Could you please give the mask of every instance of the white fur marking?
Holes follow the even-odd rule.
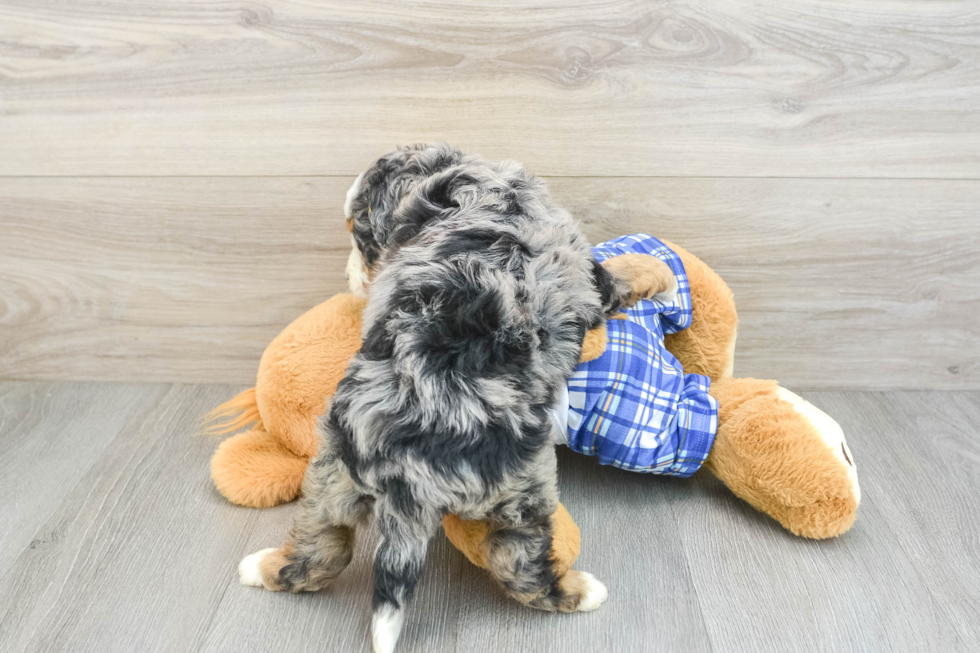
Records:
[[[374,613],[372,621],[373,647],[375,653],[392,653],[399,637],[403,621],[403,612],[390,605],[384,605],[378,611]]]
[[[367,287],[369,283],[369,279],[367,275],[361,254],[353,237],[351,237],[352,247],[346,268],[346,276],[350,290],[356,297],[367,297]]]
[[[239,579],[242,585],[258,587],[265,587],[260,568],[260,564],[264,557],[270,553],[277,550],[274,548],[266,548],[243,558],[238,567]]]
[[[364,173],[362,171],[355,180],[354,182],[347,192],[346,195],[344,207],[344,214],[346,219],[352,219],[352,202],[360,192],[361,187],[363,180]]]
[[[551,417],[552,427],[551,433],[554,444],[559,445],[569,445],[568,429],[569,397],[567,384],[563,384],[558,402],[549,412]]]
[[[812,404],[785,388],[778,387],[777,393],[781,399],[791,404],[793,408],[811,423],[837,459],[845,466],[855,494],[856,501],[860,503],[861,495],[853,456],[846,444],[844,434],[839,424],[828,415]]]
[[[608,591],[604,584],[597,579],[592,574],[585,572],[579,572],[584,580],[585,592],[577,609],[579,611],[591,611],[596,609],[605,601],[608,596]]]

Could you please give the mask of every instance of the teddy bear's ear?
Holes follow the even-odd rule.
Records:
[[[600,357],[605,350],[608,343],[607,325],[603,324],[586,332],[583,342],[582,350],[579,362],[582,363],[591,361]]]

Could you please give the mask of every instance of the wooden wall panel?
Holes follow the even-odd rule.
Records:
[[[343,270],[349,247],[340,210],[349,177],[321,178],[127,178],[0,179],[0,378],[73,379],[251,383],[262,349],[284,325],[318,301],[344,289]],[[980,181],[562,178],[551,180],[552,192],[581,222],[593,241],[632,231],[647,231],[686,246],[719,271],[735,291],[741,317],[736,374],[779,378],[790,386],[808,388],[980,388]]]
[[[430,1],[265,0],[245,3],[190,0],[4,0],[0,12],[0,175],[265,175],[356,174],[375,156],[399,143],[444,139],[494,158],[517,158],[542,175],[879,177],[980,178],[980,9],[970,0],[933,0],[925,3],[882,0],[734,0],[658,2],[615,0],[600,3],[541,0],[532,4]]]

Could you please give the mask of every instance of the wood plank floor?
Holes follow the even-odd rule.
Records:
[[[980,519],[975,498],[980,490],[980,392],[832,392],[803,393],[842,423],[861,475],[863,501],[856,526],[839,540],[812,542],[793,537],[734,497],[714,479],[702,474],[688,480],[654,478],[602,467],[564,450],[560,455],[562,499],[583,529],[583,552],[576,567],[596,573],[610,588],[610,600],[596,613],[556,616],[537,613],[506,599],[482,571],[472,566],[440,536],[434,539],[418,594],[408,616],[400,651],[741,651],[968,651],[980,648]],[[354,562],[330,591],[299,596],[274,594],[238,585],[235,567],[244,554],[281,541],[294,506],[258,511],[229,506],[211,486],[207,466],[216,441],[192,435],[199,417],[238,388],[230,386],[94,383],[1,382],[0,393],[0,651],[368,651],[371,532],[363,529]]]

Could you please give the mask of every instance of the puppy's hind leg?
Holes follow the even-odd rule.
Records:
[[[490,516],[492,525],[486,541],[488,569],[510,595],[520,602],[530,607],[553,612],[589,611],[598,608],[607,597],[607,591],[604,585],[589,573],[574,570],[560,571],[552,555],[553,519],[555,501],[541,501],[530,509],[525,503],[518,519],[506,514]]]
[[[279,549],[265,549],[244,558],[239,565],[240,582],[246,585],[261,586],[273,591],[316,591],[326,586],[346,568],[352,558],[355,526],[370,514],[371,500],[357,490],[346,468],[335,458],[314,461],[307,469],[299,510],[286,543]]]
[[[438,527],[441,515],[439,511],[421,506],[414,502],[408,487],[399,482],[390,481],[388,493],[378,499],[375,509],[375,520],[379,533],[379,539],[374,558],[375,585],[372,603],[373,612],[372,629],[374,653],[389,653],[393,651],[401,630],[405,606],[411,599],[421,573],[429,539]]]

